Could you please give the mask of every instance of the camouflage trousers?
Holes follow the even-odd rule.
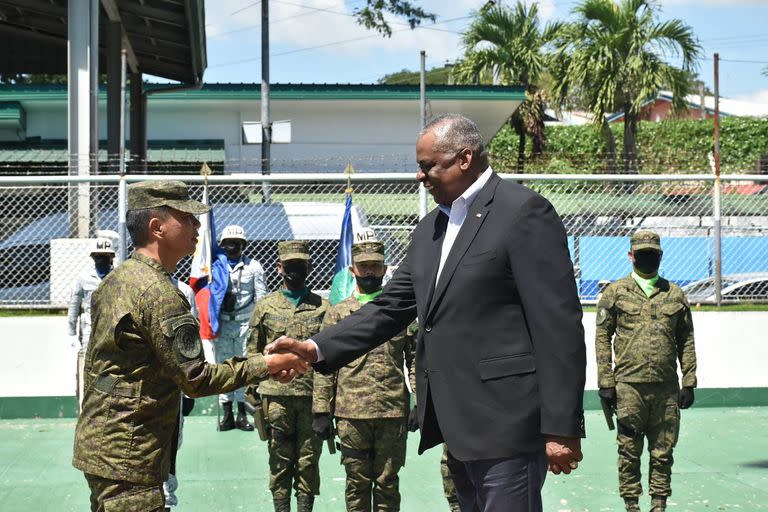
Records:
[[[267,415],[271,430],[271,438],[269,442],[270,490],[275,499],[290,498],[292,486],[297,495],[318,495],[320,486],[319,467],[319,459],[322,448],[322,441],[312,430],[312,398],[303,396],[270,396],[263,396],[266,403]]]
[[[448,457],[448,450],[447,445],[443,444],[443,452],[440,463],[440,470],[443,482],[444,494],[449,505],[449,510],[452,512],[460,512],[460,508],[457,496],[457,492],[447,463]]]
[[[162,483],[155,486],[145,486],[123,481],[113,480],[86,473],[85,477],[91,492],[90,498],[91,512],[163,512],[165,505]]]
[[[341,446],[342,462],[346,471],[346,485],[345,498],[348,512],[370,512],[372,509],[377,512],[400,511],[400,499],[398,471],[405,464],[406,444],[406,418],[355,419],[337,418],[337,428]]]
[[[671,496],[671,473],[673,462],[673,449],[678,439],[680,419],[680,414],[677,402],[678,394],[678,383],[627,383],[619,382],[616,387],[617,393],[617,428],[619,483],[619,492],[622,497],[638,497],[642,494],[641,473],[641,457],[645,439],[647,439],[650,458],[649,471],[649,491],[652,496]]]

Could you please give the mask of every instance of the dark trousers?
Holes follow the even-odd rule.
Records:
[[[515,457],[461,462],[448,453],[448,466],[455,484],[460,506],[461,512],[542,512],[541,490],[544,483],[548,466],[545,450],[540,451],[520,455]]]

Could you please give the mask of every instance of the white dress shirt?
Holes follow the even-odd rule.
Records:
[[[445,263],[458,234],[475,199],[480,191],[488,181],[493,171],[489,166],[478,178],[475,182],[470,185],[450,206],[438,205],[439,209],[448,216],[448,223],[442,245],[441,250],[440,262],[437,272],[437,282],[438,281]]]
[[[438,205],[438,208],[449,218],[441,249],[440,263],[437,272],[437,279],[439,280],[440,275],[451,249],[471,207],[478,194],[491,177],[493,171],[490,166],[449,206]],[[306,340],[315,345],[318,362],[324,360],[320,347],[311,339]]]

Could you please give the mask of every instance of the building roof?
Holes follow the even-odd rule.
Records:
[[[740,116],[745,117],[768,118],[768,103],[761,103],[737,100],[721,96],[719,99],[719,108],[721,116]],[[656,98],[650,99],[643,103],[643,107],[660,100],[663,101],[672,102],[674,98],[674,94],[670,91],[661,90]],[[689,109],[701,110],[701,96],[697,94],[693,94],[685,96],[685,101]],[[705,96],[704,106],[707,114],[714,115],[715,103],[715,96]],[[624,115],[624,111],[619,111],[607,117],[608,123],[622,119]]]
[[[419,96],[419,87],[406,85],[360,84],[271,84],[270,89],[271,100],[417,100]],[[260,84],[240,83],[205,84],[200,90],[183,90],[165,93],[160,96],[150,96],[148,101],[187,100],[259,100],[261,96]],[[526,98],[523,88],[515,86],[473,86],[427,86],[427,96],[429,100],[449,100],[522,101]],[[67,101],[67,85],[0,85],[0,101]],[[146,84],[146,90],[165,86],[165,84]],[[103,87],[99,95],[105,99],[106,91]]]
[[[161,1],[115,0],[101,0],[100,40],[104,57],[107,21],[118,22],[122,25],[123,39],[129,48],[129,60],[137,66],[139,72],[189,83],[200,83],[207,65],[206,50],[204,0],[165,0]],[[0,23],[0,73],[67,74],[68,16],[68,0],[4,0]]]

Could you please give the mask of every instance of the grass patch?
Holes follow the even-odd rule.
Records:
[[[0,309],[0,317],[26,317],[49,316],[67,316],[67,310],[59,308],[15,308],[13,309]]]

